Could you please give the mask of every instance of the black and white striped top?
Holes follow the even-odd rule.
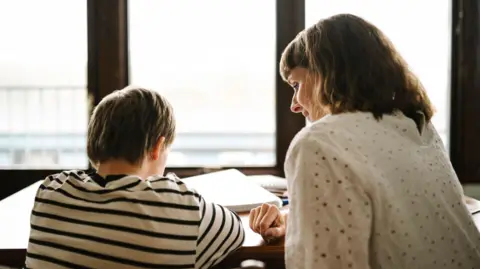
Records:
[[[31,230],[25,268],[207,268],[219,262],[227,255],[241,246],[244,240],[244,231],[238,216],[222,206],[206,202],[199,194],[189,188],[175,176],[154,177],[143,180],[136,176],[128,176],[124,175],[101,177],[97,174],[88,174],[82,171],[67,171],[47,177],[37,192],[31,218]]]

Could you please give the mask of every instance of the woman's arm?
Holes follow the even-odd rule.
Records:
[[[298,268],[300,263],[302,268],[323,268],[327,269],[342,268],[369,268],[369,241],[371,233],[372,211],[370,200],[357,179],[354,173],[340,155],[317,141],[308,137],[295,140],[285,162],[286,176],[289,180],[290,213],[287,232],[286,257],[287,267]]]

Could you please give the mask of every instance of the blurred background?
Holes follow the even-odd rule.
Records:
[[[169,167],[210,167],[231,166],[266,167],[276,165],[276,133],[283,131],[276,128],[276,0],[200,0],[136,0],[128,2],[128,38],[129,80],[131,84],[155,89],[171,100],[177,116],[178,133],[169,162]],[[13,1],[1,0],[0,5],[0,52],[0,169],[56,169],[87,168],[88,164],[85,147],[89,108],[87,82],[88,41],[87,4],[86,0],[19,0]],[[449,141],[449,111],[451,16],[450,0],[438,0],[433,7],[430,1],[359,0],[305,0],[304,22],[307,27],[323,18],[339,13],[352,13],[363,17],[376,25],[387,34],[424,84],[438,111],[433,120],[447,148]]]
[[[480,24],[478,2],[474,0],[401,1],[393,0],[105,0],[0,0],[0,166],[0,199],[31,184],[48,175],[66,169],[85,169],[89,167],[86,151],[86,134],[88,118],[93,107],[106,95],[129,84],[155,89],[170,100],[177,116],[178,132],[168,163],[168,171],[177,173],[181,177],[194,175],[222,168],[237,168],[247,174],[268,174],[283,176],[283,163],[290,140],[306,123],[304,118],[288,111],[293,90],[282,81],[278,73],[278,63],[282,50],[300,31],[321,19],[340,13],[354,13],[373,23],[389,37],[424,85],[437,111],[433,121],[449,153],[456,172],[468,193],[476,193],[476,183],[480,183],[480,105]]]

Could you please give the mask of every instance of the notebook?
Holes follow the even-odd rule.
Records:
[[[281,207],[282,205],[282,200],[275,195],[249,180],[247,176],[235,169],[230,169],[186,178],[181,179],[186,185],[195,190],[207,201],[222,205],[235,212],[247,212],[254,208],[263,204],[264,203],[272,204]]]
[[[253,176],[248,176],[248,179],[253,182],[266,189],[270,191],[286,191],[287,189],[287,180],[284,178],[279,177],[271,175],[251,175]]]
[[[480,213],[480,201],[470,197],[464,197],[465,203],[469,211],[472,215]]]

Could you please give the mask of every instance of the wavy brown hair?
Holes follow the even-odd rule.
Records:
[[[420,126],[420,122],[423,117],[419,112],[423,113],[425,119],[428,123],[435,112],[424,88],[419,80],[409,69],[405,61],[396,50],[391,42],[378,28],[361,18],[350,14],[340,14],[322,20],[299,33],[295,39],[289,43],[282,55],[280,63],[280,71],[282,78],[286,81],[292,69],[299,67],[306,68],[315,78],[321,78],[321,84],[316,95],[322,106],[329,108],[332,114],[360,111],[372,113],[377,120],[385,114],[390,114],[397,110],[401,111],[408,117],[412,119]]]

